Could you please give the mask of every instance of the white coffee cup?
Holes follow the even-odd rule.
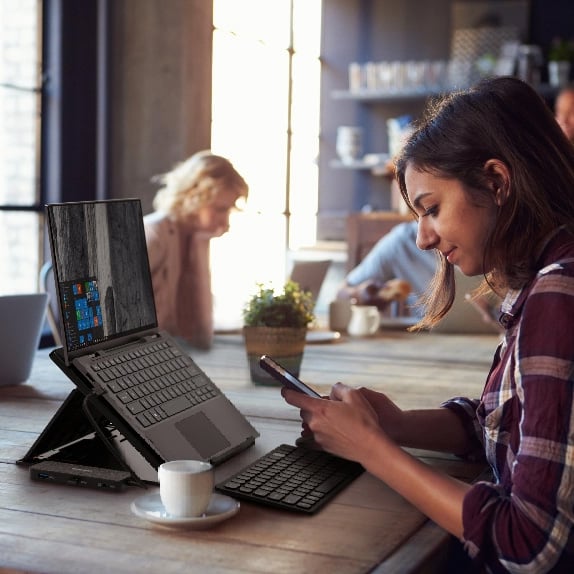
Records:
[[[210,463],[197,460],[176,460],[162,463],[158,470],[158,477],[160,485],[160,495],[163,506],[169,515],[180,517],[194,517],[202,515],[208,507],[214,487],[214,470]]]
[[[346,331],[351,317],[351,302],[347,299],[334,299],[329,305],[329,329],[333,331]]]
[[[367,336],[372,335],[380,328],[380,312],[376,306],[371,306],[351,305],[351,317],[347,329],[348,333],[353,336]]]

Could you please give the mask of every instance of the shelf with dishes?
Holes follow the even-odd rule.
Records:
[[[338,100],[346,100],[357,101],[367,103],[389,103],[424,100],[430,97],[437,96],[445,92],[445,90],[428,88],[413,88],[409,89],[383,90],[372,89],[352,90],[335,90],[331,92],[332,98]]]
[[[329,162],[330,167],[336,169],[370,171],[372,176],[392,178],[393,174],[393,168],[391,160],[391,153],[396,151],[403,136],[409,130],[410,116],[406,115],[387,119],[389,153],[368,153],[362,156],[362,136],[363,128],[359,126],[339,126],[337,137],[337,150],[339,157]],[[355,101],[360,104],[367,103],[379,104],[394,103],[405,103],[419,101],[422,105],[424,99],[433,96],[437,96],[448,91],[430,88],[408,88],[385,90],[364,88],[360,90],[339,90],[332,92],[333,97],[339,100]],[[560,88],[546,84],[539,83],[536,87],[539,94],[544,98],[551,100]]]
[[[366,170],[370,171],[372,175],[389,177],[393,175],[392,166],[390,162],[390,155],[387,153],[373,153],[369,154],[366,154],[361,158],[343,161],[340,159],[331,160],[329,166],[335,169],[362,170]]]
[[[456,88],[443,89],[426,87],[422,88],[386,89],[387,90],[376,89],[344,90],[333,90],[331,94],[332,99],[341,100],[355,101],[365,103],[396,103],[412,101],[417,101],[446,94],[452,91]],[[543,98],[551,98],[555,96],[561,87],[545,83],[540,83],[533,86]]]

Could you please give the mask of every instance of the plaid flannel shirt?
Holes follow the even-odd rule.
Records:
[[[537,277],[526,288],[508,293],[501,307],[501,321],[506,327],[505,339],[498,347],[480,402],[458,397],[443,404],[461,417],[469,433],[473,433],[480,450],[493,469],[494,483],[477,482],[466,495],[463,505],[464,544],[469,555],[490,572],[535,573],[574,573],[574,237],[564,230],[560,230],[546,245]]]

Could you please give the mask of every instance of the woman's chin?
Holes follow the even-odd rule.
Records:
[[[465,265],[460,265],[456,264],[455,267],[459,271],[464,275],[468,277],[480,276],[484,274],[482,267],[476,267]]]

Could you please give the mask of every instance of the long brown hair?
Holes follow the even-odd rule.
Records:
[[[539,249],[545,238],[560,225],[574,225],[574,147],[565,136],[545,102],[535,90],[526,83],[514,77],[497,77],[484,80],[468,90],[453,93],[431,102],[394,162],[401,195],[410,207],[405,180],[406,167],[458,180],[473,203],[482,204],[492,197],[491,181],[485,169],[486,162],[492,159],[499,160],[507,166],[510,176],[507,200],[499,207],[496,222],[485,248],[485,268],[493,270],[485,277],[488,287],[518,289],[530,281],[536,273]],[[450,307],[454,298],[454,269],[440,254],[441,263],[425,300],[427,312],[420,326],[431,326],[443,317]]]

